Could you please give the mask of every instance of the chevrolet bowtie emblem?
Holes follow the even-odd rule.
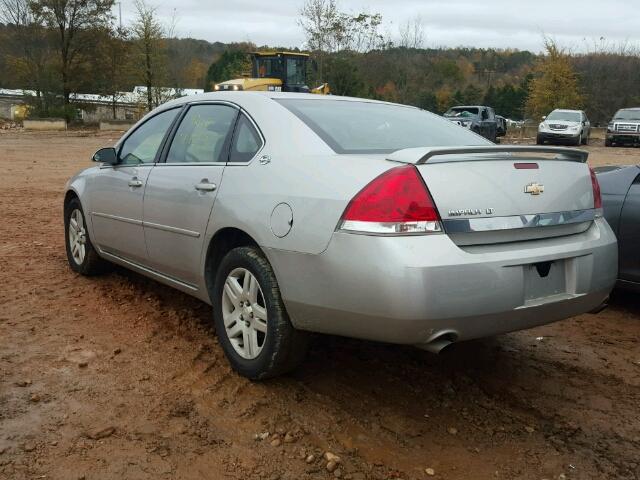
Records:
[[[525,186],[524,193],[527,193],[533,195],[539,195],[544,192],[544,185],[538,184],[536,181]]]

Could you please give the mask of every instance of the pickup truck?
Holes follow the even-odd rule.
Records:
[[[615,145],[636,144],[640,144],[640,108],[628,108],[619,110],[608,125],[605,141],[605,147],[611,147]]]
[[[444,115],[445,118],[490,140],[496,142],[498,134],[498,122],[493,108],[485,106],[456,106],[450,108]]]

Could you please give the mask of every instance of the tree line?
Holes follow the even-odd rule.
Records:
[[[415,17],[399,26],[394,34],[385,30],[381,14],[373,12],[345,12],[336,0],[305,0],[300,8],[298,24],[305,37],[305,50],[311,54],[313,61],[309,73],[310,87],[328,81],[334,94],[366,97],[409,104],[440,113],[457,104],[486,104],[494,107],[499,114],[512,119],[537,118],[555,108],[584,108],[593,121],[603,123],[619,108],[640,104],[640,57],[635,49],[624,46],[616,49],[603,45],[595,46],[591,52],[573,55],[548,39],[542,39],[544,50],[542,54],[509,49],[453,48],[426,48],[428,35],[423,18]],[[249,52],[262,49],[290,49],[273,46],[258,46],[249,42],[227,44],[175,37],[175,20],[167,25],[160,21],[155,7],[144,0],[135,0],[135,17],[129,25],[119,25],[113,15],[114,0],[0,0],[0,87],[26,89],[36,91],[30,110],[30,115],[74,117],[71,93],[94,93],[112,96],[115,105],[121,92],[131,91],[134,85],[148,86],[144,103],[149,109],[166,100],[161,87],[212,89],[215,83],[250,73]]]

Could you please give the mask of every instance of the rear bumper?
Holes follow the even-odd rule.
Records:
[[[424,345],[445,332],[462,341],[536,326],[590,311],[604,301],[615,283],[617,274],[617,246],[614,234],[604,219],[597,219],[586,232],[573,236],[481,247],[458,247],[445,235],[402,237],[382,237],[335,233],[326,251],[319,255],[309,255],[268,249],[267,254],[275,269],[288,312],[295,327],[304,330],[402,344]],[[538,298],[530,298],[524,265],[555,260],[564,270],[562,291]]]

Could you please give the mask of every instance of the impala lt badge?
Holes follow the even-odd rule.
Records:
[[[494,211],[494,208],[479,209],[475,208],[467,209],[449,210],[448,214],[450,217],[459,216],[468,216],[489,215],[493,215]]]
[[[544,185],[539,184],[536,182],[532,182],[525,186],[524,193],[527,193],[535,196],[539,195],[544,192]]]

